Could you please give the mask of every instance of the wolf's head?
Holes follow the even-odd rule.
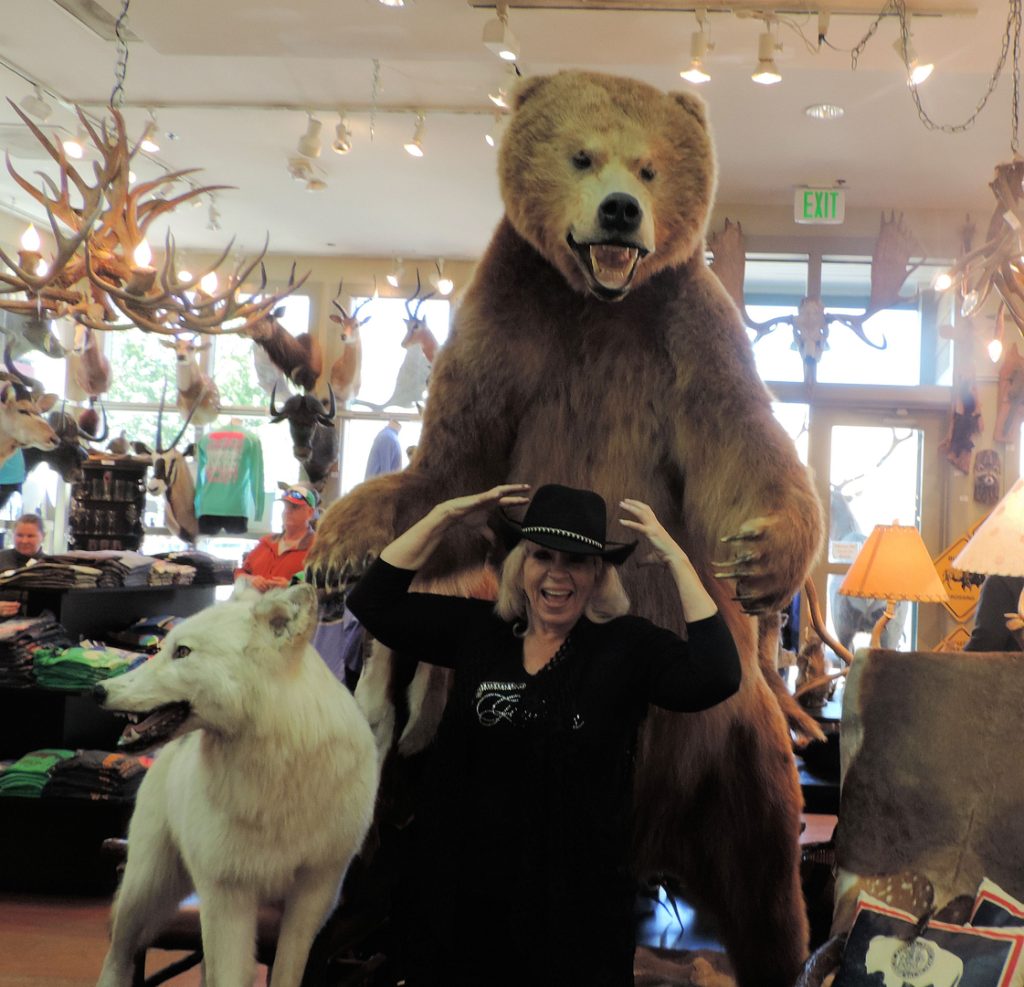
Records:
[[[200,728],[231,737],[258,724],[282,683],[295,676],[317,622],[317,603],[314,588],[304,584],[260,594],[239,586],[228,601],[210,607],[181,623],[169,633],[158,653],[137,669],[96,686],[92,693],[101,706],[121,713],[158,715],[175,720],[175,735]]]

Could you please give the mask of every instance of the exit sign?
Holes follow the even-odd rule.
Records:
[[[801,224],[840,224],[844,222],[845,212],[845,190],[838,188],[797,187],[794,194],[794,221]]]

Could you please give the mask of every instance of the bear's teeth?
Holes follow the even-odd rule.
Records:
[[[605,287],[618,288],[626,284],[633,270],[638,254],[638,249],[606,245],[591,245],[590,250],[591,265],[595,278]]]

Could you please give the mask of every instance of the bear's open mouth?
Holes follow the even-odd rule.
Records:
[[[566,239],[593,292],[604,299],[620,298],[628,291],[636,272],[640,260],[649,252],[634,244],[612,242],[578,243],[570,233]]]
[[[178,701],[161,706],[154,710],[144,714],[114,710],[117,716],[129,720],[118,741],[118,748],[128,750],[146,747],[171,739],[191,715],[191,705],[185,701]]]

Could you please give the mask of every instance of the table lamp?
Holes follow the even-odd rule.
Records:
[[[920,602],[942,602],[948,599],[948,595],[935,569],[926,547],[917,528],[912,526],[901,526],[895,522],[891,525],[877,525],[870,534],[848,571],[839,589],[841,595],[875,599],[886,599],[887,605],[885,611],[873,628],[869,647],[877,649],[881,647],[881,636],[885,627],[894,615],[896,600]]]
[[[954,567],[963,571],[985,575],[1024,576],[1024,479],[1018,479],[1007,494],[996,506],[951,563]],[[1018,602],[1018,611],[1024,610],[1024,592]]]

